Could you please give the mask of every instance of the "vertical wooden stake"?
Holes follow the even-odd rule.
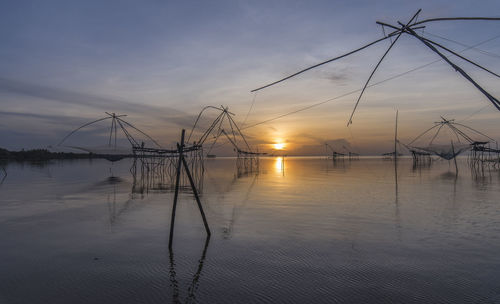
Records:
[[[178,146],[179,161],[176,170],[176,180],[175,187],[174,200],[172,209],[171,222],[170,228],[169,243],[169,249],[172,249],[173,236],[175,219],[176,208],[178,196],[180,179],[180,175],[183,157],[184,139],[185,134],[185,130],[183,128],[181,136],[181,142]]]
[[[179,191],[180,178],[181,170],[181,166],[183,166],[191,186],[193,192],[197,202],[203,221],[207,234],[208,239],[211,235],[204,211],[202,207],[198,192],[189,168],[189,166],[184,157],[184,143],[185,131],[183,128],[181,136],[181,144],[177,143],[177,148],[179,156],[178,164],[176,170],[176,178],[174,198],[171,220],[169,240],[169,249],[172,250],[173,237],[175,220],[176,208]]]
[[[458,175],[458,168],[456,158],[455,152],[454,148],[453,141],[451,141],[452,151],[452,152],[454,156],[454,162],[456,170],[456,175]]]
[[[397,148],[397,136],[398,120],[398,109],[396,113],[395,131],[394,148],[394,158],[396,162],[397,160],[398,155]]]
[[[203,210],[199,196],[194,182],[190,172],[189,169],[188,165],[185,159],[183,158],[182,157],[182,161],[191,186],[193,192],[198,206],[202,217],[203,221],[208,237],[211,235],[211,234],[206,218],[205,214]]]

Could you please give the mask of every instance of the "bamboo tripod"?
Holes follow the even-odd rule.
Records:
[[[207,234],[207,238],[211,237],[211,233],[201,203],[198,192],[187,163],[184,157],[184,144],[185,130],[183,129],[182,131],[180,144],[177,142],[178,158],[179,158],[176,170],[176,180],[175,185],[174,200],[172,209],[170,230],[169,241],[169,247],[170,251],[172,248],[176,209],[179,190],[181,167],[184,167],[187,176],[192,190],[202,217],[205,229]]]

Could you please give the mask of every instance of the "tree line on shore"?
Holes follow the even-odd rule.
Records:
[[[35,149],[15,151],[10,151],[6,149],[0,148],[0,159],[5,160],[39,160],[62,159],[78,159],[101,158],[105,158],[105,155],[96,154],[92,153],[84,153],[62,152],[52,152],[46,149]]]

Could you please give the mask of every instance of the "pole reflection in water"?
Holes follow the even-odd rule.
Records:
[[[2,176],[0,179],[0,187],[3,184],[7,176],[6,165],[0,163],[0,173]]]
[[[236,160],[236,177],[239,178],[243,177],[248,176],[259,171],[260,163],[259,157],[242,157],[238,156]]]
[[[113,225],[117,217],[116,206],[116,188],[117,187],[113,186],[113,191],[112,198],[111,200],[111,195],[108,195],[107,201],[108,205],[109,221],[111,226],[112,225]]]
[[[399,201],[399,194],[398,173],[398,161],[397,157],[395,157],[394,162],[394,168],[395,188],[395,227],[397,232],[398,240],[401,241],[401,219]]]
[[[172,303],[192,303],[196,302],[196,292],[198,288],[201,275],[203,267],[205,262],[207,250],[210,240],[210,235],[206,237],[202,253],[200,258],[198,261],[198,266],[196,271],[192,278],[191,282],[187,290],[187,294],[185,300],[181,302],[181,297],[179,289],[179,283],[177,280],[176,266],[174,257],[174,253],[172,249],[169,249],[169,259],[170,265],[169,269],[170,277],[170,282],[172,289]]]
[[[235,203],[233,206],[231,217],[226,227],[223,227],[223,238],[226,239],[230,239],[232,235],[234,225],[239,215],[239,212],[237,212],[237,209],[243,209],[248,201],[250,197],[250,194],[254,186],[258,176],[258,173],[256,173],[253,179],[251,184],[248,189],[241,205],[242,206],[237,206]]]
[[[112,193],[108,194],[107,198],[107,202],[109,217],[109,223],[112,227],[113,226],[121,215],[126,212],[132,205],[133,207],[134,199],[132,198],[127,198],[119,207],[120,203],[117,203],[117,194],[116,183],[113,184],[113,189]]]
[[[325,165],[324,167],[326,172],[332,171],[339,172],[343,172],[345,173],[350,168],[352,163],[350,162],[358,160],[360,158],[351,160],[349,158],[346,162],[343,158],[337,159],[327,157],[325,160]]]
[[[250,161],[253,165],[243,158],[237,158],[235,163],[228,159],[223,162],[218,159],[219,166],[215,167],[211,167],[213,160],[208,166],[206,177],[206,183],[211,185],[214,194],[212,204],[207,200],[207,209],[212,215],[216,222],[221,223],[221,228],[216,231],[221,231],[223,239],[227,240],[231,238],[233,233],[233,228],[243,210],[253,194],[252,191],[260,174],[260,160],[256,159]],[[252,178],[251,183],[245,191],[242,199],[232,200],[230,204],[225,208],[220,208],[217,211],[210,206],[217,205],[217,202],[225,201],[227,194],[235,190],[235,188],[241,188],[242,184],[246,188],[245,184],[249,183],[250,178]],[[229,179],[230,174],[223,174],[231,170],[235,170],[231,179]],[[267,159],[263,162],[267,163]]]
[[[443,173],[438,177],[441,179],[446,182],[447,181],[452,181],[453,183],[453,192],[452,190],[453,196],[453,201],[455,201],[456,197],[457,188],[458,174],[457,172],[453,172],[450,171]]]

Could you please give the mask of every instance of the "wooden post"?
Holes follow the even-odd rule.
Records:
[[[452,152],[454,156],[454,162],[456,170],[456,174],[458,175],[458,168],[456,158],[455,152],[454,148],[453,141],[451,141],[452,151]]]
[[[184,141],[185,131],[183,128],[181,136],[181,142],[179,146],[178,144],[178,158],[179,156],[178,164],[176,170],[176,180],[175,185],[174,200],[172,209],[171,220],[170,230],[169,241],[169,249],[172,249],[173,236],[175,219],[177,201],[178,197],[180,178],[181,169],[183,157]]]
[[[207,238],[211,237],[211,232],[208,225],[204,211],[202,207],[198,192],[189,168],[189,166],[184,157],[184,143],[185,131],[183,128],[181,136],[181,144],[177,143],[177,148],[179,156],[178,164],[176,170],[176,178],[174,198],[171,220],[169,240],[169,250],[172,250],[173,237],[175,220],[176,208],[179,190],[180,177],[181,171],[181,167],[183,166],[189,181],[197,203],[198,207],[200,211],[207,234]]]
[[[398,120],[398,109],[396,113],[395,131],[394,148],[394,158],[396,162],[397,160],[398,155],[397,148],[397,136]]]
[[[194,182],[188,167],[186,160],[182,156],[182,161],[191,186],[193,192],[198,206],[203,220],[204,224],[208,237],[210,237],[211,233],[207,222],[205,214],[203,210],[199,196]]]

